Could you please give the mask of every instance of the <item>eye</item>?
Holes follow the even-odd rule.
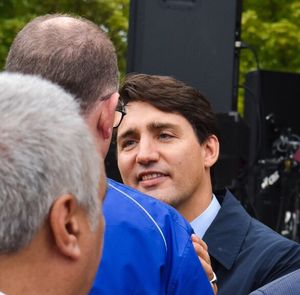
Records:
[[[123,140],[120,145],[122,150],[129,150],[133,148],[134,146],[135,148],[136,142],[137,144],[136,140],[130,139],[126,140]]]
[[[172,134],[165,132],[161,132],[159,135],[159,139],[165,140],[169,140],[173,138],[174,136]]]

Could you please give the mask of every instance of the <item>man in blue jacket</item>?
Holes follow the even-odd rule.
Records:
[[[140,74],[127,76],[120,90],[120,94],[125,106],[127,114],[117,130],[117,144],[118,164],[124,183],[155,197],[175,207],[191,224],[197,235],[207,243],[209,253],[212,259],[212,265],[218,279],[219,295],[247,295],[252,291],[281,276],[300,268],[300,245],[281,236],[258,221],[250,217],[235,197],[227,190],[213,193],[210,173],[210,169],[218,159],[219,149],[218,133],[215,116],[207,99],[196,89],[171,77]]]
[[[101,265],[91,294],[212,294],[212,289],[193,247],[190,237],[192,230],[188,223],[172,208],[154,199],[114,181],[109,181],[107,194],[103,209],[106,221],[105,239]],[[116,111],[118,100],[118,71],[115,50],[111,42],[100,28],[87,20],[61,15],[49,15],[34,19],[18,34],[11,47],[7,60],[6,67],[7,71],[36,74],[59,84],[79,100],[82,113],[95,137],[95,142],[100,154],[105,157],[110,144],[112,133],[112,128],[119,125],[122,119],[122,110]]]

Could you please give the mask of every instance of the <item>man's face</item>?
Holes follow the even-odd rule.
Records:
[[[165,202],[173,206],[182,213],[181,210],[185,210],[194,205],[193,200],[199,197],[203,188],[207,186],[209,172],[206,168],[205,160],[206,154],[206,150],[205,146],[200,144],[192,127],[188,121],[182,116],[178,114],[162,112],[149,104],[144,102],[130,102],[126,107],[127,114],[118,129],[117,142],[118,165],[124,183]]]

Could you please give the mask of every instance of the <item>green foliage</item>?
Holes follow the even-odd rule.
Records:
[[[30,20],[39,15],[50,13],[66,13],[83,16],[100,25],[107,32],[117,49],[120,70],[122,74],[125,70],[125,66],[127,42],[128,18],[129,0],[59,0],[46,0],[42,1],[34,0],[0,0],[0,70],[4,65],[6,56],[13,40],[18,31]]]
[[[243,0],[242,29],[242,40],[255,50],[260,64],[260,68],[264,69],[296,72],[300,72],[300,0]],[[42,1],[36,0],[0,0],[0,69],[3,67],[9,47],[16,34],[28,21],[37,16],[48,13],[69,13],[79,15],[87,18],[102,26],[106,30],[116,47],[118,54],[120,70],[122,74],[125,72],[126,60],[127,39],[129,4],[129,0],[46,0]],[[240,84],[243,84],[245,75],[249,71],[257,69],[257,67],[253,53],[249,50],[243,49],[240,56]],[[240,109],[242,113],[242,103]]]
[[[244,7],[244,11],[242,19],[242,39],[256,51],[260,62],[260,67],[264,69],[300,72],[300,56],[299,52],[300,46],[300,0],[271,1],[263,0],[258,1],[245,1]],[[256,68],[255,61],[250,52],[243,51],[241,55],[241,72],[245,73]]]
[[[295,72],[300,73],[300,7],[300,0],[243,0],[242,28],[242,39],[255,51],[259,61],[259,65],[261,69],[278,71]],[[243,84],[247,72],[258,69],[253,53],[246,49],[242,49],[240,57],[240,84]],[[240,98],[238,110],[243,114],[243,102]],[[239,97],[243,97],[242,92]]]

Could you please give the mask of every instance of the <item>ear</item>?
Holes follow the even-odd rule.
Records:
[[[50,211],[49,221],[51,230],[57,247],[61,253],[71,259],[75,260],[79,259],[81,253],[80,248],[79,242],[80,226],[80,222],[78,214],[78,206],[74,196],[70,194],[66,194],[58,198],[54,203]]]
[[[205,155],[204,164],[206,168],[211,168],[216,162],[219,156],[219,143],[218,138],[214,135],[210,135],[207,140],[203,143],[205,150]]]
[[[114,121],[115,113],[119,97],[119,94],[116,92],[110,96],[110,98],[102,102],[101,113],[100,113],[98,122],[97,126],[98,132],[103,136],[101,137],[105,140],[109,140],[110,141],[112,134],[112,129]]]

